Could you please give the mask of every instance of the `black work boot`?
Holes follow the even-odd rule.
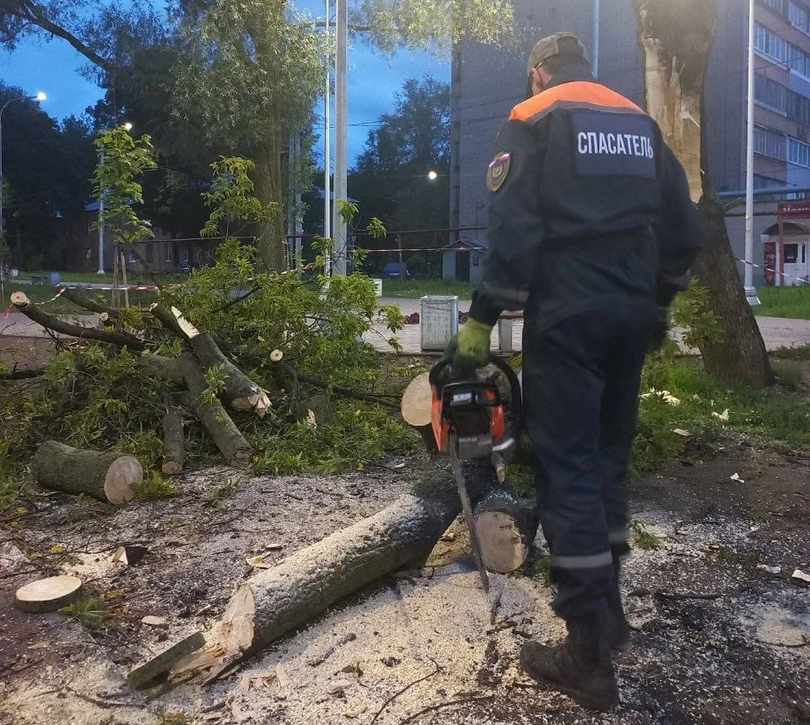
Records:
[[[630,643],[630,627],[627,621],[623,608],[619,584],[620,564],[619,559],[614,559],[615,576],[613,585],[608,595],[607,630],[608,643],[611,649],[617,651],[622,651],[628,648]]]
[[[520,660],[525,672],[540,683],[549,684],[569,696],[582,707],[602,711],[610,710],[619,704],[619,695],[607,637],[606,613],[601,613],[590,617],[573,619],[567,621],[568,637],[564,644],[552,647],[529,641],[521,647]]]

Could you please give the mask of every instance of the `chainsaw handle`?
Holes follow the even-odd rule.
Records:
[[[512,436],[516,442],[522,433],[524,426],[521,386],[515,372],[503,358],[490,354],[487,363],[496,366],[506,377],[510,387],[512,423]],[[431,369],[429,373],[429,382],[431,386],[438,388],[440,384],[440,375],[452,362],[452,357],[442,357]]]

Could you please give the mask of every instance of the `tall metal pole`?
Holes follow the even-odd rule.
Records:
[[[744,288],[749,305],[756,306],[760,304],[753,282],[753,198],[754,176],[754,83],[755,79],[754,70],[755,18],[755,0],[749,0],[748,49],[747,108],[747,143],[746,166],[746,198],[745,221]]]
[[[332,46],[330,31],[330,0],[325,0],[325,13],[326,45],[327,49],[324,112],[324,227],[323,236],[327,239],[331,239],[331,178],[330,120],[331,88],[330,90]],[[327,254],[324,272],[326,276],[331,276],[331,254]]]
[[[345,275],[347,270],[347,225],[340,213],[340,203],[347,201],[347,142],[348,114],[347,91],[348,0],[336,0],[336,25],[337,47],[335,69],[336,82],[335,97],[335,124],[336,130],[334,199],[332,223],[336,256],[333,273]]]
[[[598,79],[599,63],[599,35],[600,13],[600,0],[594,0],[593,13],[593,40],[592,63],[592,72],[595,79]]]

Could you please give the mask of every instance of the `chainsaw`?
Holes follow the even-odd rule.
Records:
[[[497,384],[478,380],[477,375],[471,379],[446,381],[451,358],[443,358],[430,370],[429,379],[432,394],[431,423],[438,450],[450,455],[452,469],[457,486],[464,516],[470,535],[472,549],[484,590],[489,591],[489,581],[475,527],[471,504],[459,461],[489,457],[494,461],[494,455],[507,459],[515,446],[522,427],[522,401],[519,381],[515,372],[502,358],[490,356],[488,363],[498,368],[506,376],[510,389],[511,430],[507,433],[503,401]]]

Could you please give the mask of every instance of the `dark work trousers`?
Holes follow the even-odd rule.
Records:
[[[551,553],[551,578],[558,588],[553,607],[564,620],[601,612],[607,608],[607,594],[614,581],[613,557],[627,553],[627,509],[625,487],[629,455],[637,419],[640,375],[655,320],[655,303],[605,305],[595,310],[575,314],[545,329],[529,307],[526,311],[523,344],[523,394],[526,425],[539,466],[536,482],[541,522]]]

